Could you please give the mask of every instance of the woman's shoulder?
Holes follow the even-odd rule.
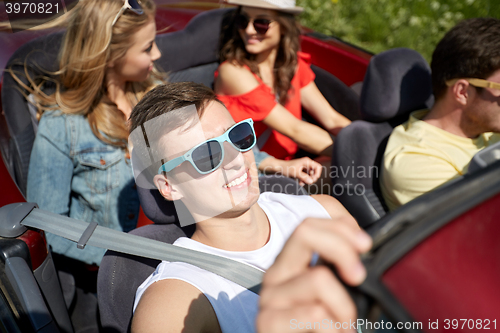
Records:
[[[38,143],[44,145],[41,143],[47,141],[49,142],[57,147],[62,151],[69,151],[69,146],[68,146],[70,131],[70,127],[67,120],[65,115],[61,111],[57,110],[44,111],[38,123],[36,135],[37,140],[42,140]]]
[[[311,54],[300,51],[297,52],[297,57],[298,61],[309,65],[311,64]]]
[[[53,139],[58,138],[65,138],[73,133],[78,133],[82,131],[87,132],[87,128],[90,130],[87,119],[85,116],[77,114],[68,114],[58,110],[50,110],[43,113],[39,121],[37,133]]]
[[[235,63],[231,63],[226,61],[220,65],[216,73],[215,92],[220,95],[240,95],[252,91],[261,84],[256,77],[255,74],[251,72],[248,66]]]
[[[77,114],[71,114],[65,113],[58,109],[54,109],[56,110],[48,110],[44,112],[42,114],[40,119],[46,121],[50,122],[65,121],[69,119],[72,120],[77,121],[86,119],[83,115]]]
[[[300,52],[297,52],[297,66],[296,73],[303,73],[309,71],[311,71],[311,55],[307,53],[302,52],[298,51]]]
[[[297,67],[294,78],[295,81],[291,81],[299,85],[300,88],[304,87],[308,84],[315,79],[315,75],[311,68],[311,55],[307,53],[302,52],[298,51],[297,54]]]
[[[224,62],[220,64],[217,70],[217,75],[223,79],[229,79],[235,75],[242,77],[254,78],[254,74],[251,72],[250,68],[246,65],[235,62],[224,61]]]
[[[61,129],[66,127],[67,115],[62,112],[63,111],[57,110],[51,110],[43,112],[41,116],[39,123],[39,131],[43,131],[45,127],[48,131],[57,131]]]

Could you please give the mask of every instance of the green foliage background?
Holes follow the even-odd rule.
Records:
[[[306,8],[300,17],[302,24],[324,34],[336,36],[346,41],[376,53],[395,47],[407,47],[417,50],[429,61],[436,44],[449,29],[462,19],[485,16],[500,18],[500,0],[297,0],[297,5]]]

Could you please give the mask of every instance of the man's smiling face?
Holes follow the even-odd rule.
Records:
[[[197,222],[216,216],[225,216],[232,217],[240,215],[249,209],[257,200],[259,196],[258,175],[252,150],[244,153],[238,151],[228,142],[223,142],[224,159],[219,167],[212,172],[204,175],[199,173],[189,162],[185,161],[167,174],[167,180],[171,188],[171,198],[162,193],[167,199],[180,200],[186,205]],[[235,124],[233,119],[225,107],[220,102],[210,102],[206,107],[200,120],[196,113],[189,122],[180,127],[173,130],[162,137],[160,146],[164,147],[166,160],[171,160],[184,154],[192,148],[206,140],[220,136]]]

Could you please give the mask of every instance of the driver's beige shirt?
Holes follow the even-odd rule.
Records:
[[[419,196],[441,185],[446,182],[467,172],[469,162],[478,151],[500,140],[500,134],[485,133],[474,139],[465,138],[450,133],[420,120],[427,114],[428,110],[412,112],[408,121],[396,127],[390,137],[385,151],[380,183],[383,196],[388,207],[391,211]]]

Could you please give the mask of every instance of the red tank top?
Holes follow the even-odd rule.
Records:
[[[277,104],[276,97],[272,92],[271,88],[266,85],[255,73],[254,75],[260,84],[256,88],[246,93],[239,95],[218,95],[218,97],[226,106],[236,122],[249,118],[253,118],[257,139],[261,138],[258,144],[262,143],[262,136],[268,137],[260,149],[275,157],[281,159],[292,159],[298,148],[294,141],[282,134],[274,130],[269,131],[267,126],[262,122]],[[292,86],[288,93],[288,101],[284,107],[297,118],[301,120],[301,103],[300,90],[314,80],[315,75],[310,68],[309,61],[311,55],[300,52],[298,54],[298,68],[291,82]],[[215,73],[216,78],[218,75],[218,69]]]

